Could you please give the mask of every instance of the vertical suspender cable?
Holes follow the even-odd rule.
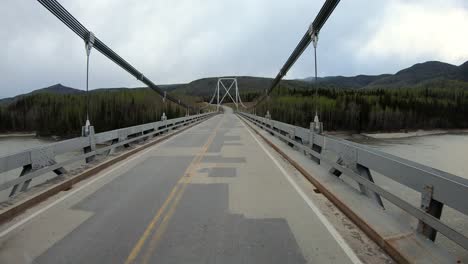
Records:
[[[314,55],[315,73],[315,83],[314,81],[315,87],[315,116],[318,116],[318,83],[317,64],[317,48],[318,36],[319,35],[315,34],[312,36],[312,40],[314,49]]]
[[[87,53],[87,60],[86,77],[86,119],[89,120],[89,59],[89,55],[91,54]]]
[[[92,49],[94,45],[95,38],[93,33],[89,32],[85,37],[84,39],[85,43],[86,55],[87,58],[86,63],[86,113],[85,132],[86,136],[89,132],[90,123],[89,116],[89,105],[90,107],[89,98],[89,64],[90,54]]]

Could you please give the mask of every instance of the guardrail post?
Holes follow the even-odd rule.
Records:
[[[167,127],[167,117],[163,111],[162,117],[161,115],[161,120],[163,124],[163,126],[166,130],[161,133],[163,133],[168,132]]]
[[[263,123],[264,126],[272,130],[274,130],[273,121],[272,121],[270,112],[267,109],[267,112],[265,116],[265,123]],[[270,132],[268,132],[272,135],[274,135],[274,133]],[[258,122],[257,120],[254,121]],[[261,120],[260,123],[262,123]]]
[[[323,131],[323,123],[319,121],[317,114],[314,118],[314,121],[310,123],[310,129],[314,132],[318,134],[321,134]]]
[[[309,140],[309,144],[312,150],[320,154],[322,153],[322,147],[316,144],[315,143],[315,137],[316,135],[321,133],[323,129],[322,123],[320,121],[318,125],[316,122],[311,122],[310,125]],[[311,154],[311,159],[315,161],[318,164],[320,164],[320,159],[312,155]]]
[[[425,185],[421,194],[421,209],[427,213],[439,219],[440,219],[442,212],[443,207],[443,203],[436,200],[432,199],[433,189],[433,185]],[[418,224],[417,231],[434,242],[438,231],[425,223],[423,221],[419,220]]]
[[[96,149],[95,136],[94,126],[83,126],[82,129],[82,136],[87,137],[88,137],[89,141],[89,146],[88,146],[83,149],[84,153],[88,153],[95,150]],[[94,155],[86,158],[85,157],[86,163],[88,163],[94,160],[95,156]]]
[[[288,134],[289,138],[293,141],[296,141],[295,134],[295,130],[294,128],[290,128],[288,132]],[[287,142],[287,143],[290,147],[294,148],[295,145],[293,143]]]

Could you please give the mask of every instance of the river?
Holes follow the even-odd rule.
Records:
[[[21,137],[0,137],[0,157],[9,154],[15,153],[44,144],[49,143],[54,141],[35,137],[23,136],[19,136]]]
[[[468,133],[449,133],[441,134],[420,136],[401,138],[389,138],[385,139],[373,138],[354,140],[353,141],[373,147],[384,152],[388,153],[432,167],[461,177],[468,178]],[[396,183],[381,175],[374,173],[374,179],[378,185],[403,198],[418,207],[420,203],[420,194],[408,188]],[[465,235],[468,236],[468,217],[453,209],[445,206],[442,215],[441,220]],[[463,263],[468,263],[468,252],[462,248],[441,235],[438,234],[436,241],[456,255],[459,256]],[[387,210],[398,215],[398,217],[412,221],[414,228],[417,224],[417,221],[399,209],[388,203],[385,203]]]
[[[468,156],[466,155],[468,150],[468,133],[452,133],[450,134],[443,134],[419,136],[403,138],[373,139],[369,139],[353,140],[360,143],[372,146],[382,151],[404,158],[463,177],[468,178]]]

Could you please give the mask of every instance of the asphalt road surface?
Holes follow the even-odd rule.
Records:
[[[100,173],[70,190],[50,199],[24,216],[28,221],[21,226],[0,230],[0,263],[269,263],[359,263],[354,254],[345,243],[314,208],[313,203],[300,189],[297,184],[258,138],[231,112],[214,117],[164,142],[154,146]]]

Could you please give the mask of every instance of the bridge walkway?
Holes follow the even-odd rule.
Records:
[[[7,233],[0,248],[0,263],[113,263],[361,263],[356,254],[315,205],[313,199],[317,195],[309,183],[289,171],[245,125],[237,116],[230,112],[212,118],[164,142],[149,148],[50,199],[20,217],[28,220],[24,225],[17,227],[12,224],[0,232]]]

